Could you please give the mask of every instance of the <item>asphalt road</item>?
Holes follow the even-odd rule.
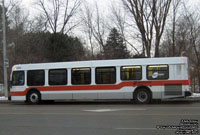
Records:
[[[200,102],[198,101],[193,102],[189,101],[174,101],[172,102],[163,102],[154,104],[144,105],[139,105],[133,104],[129,102],[111,102],[107,103],[103,102],[81,102],[59,103],[48,104],[34,105],[29,105],[22,103],[6,103],[0,102],[0,135],[175,135],[178,130],[180,135],[184,132],[191,134],[192,130],[194,134],[199,134],[194,131],[199,129],[197,127],[200,122]],[[181,125],[190,127],[181,127],[184,129],[176,129]]]

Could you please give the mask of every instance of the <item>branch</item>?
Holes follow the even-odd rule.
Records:
[[[55,33],[56,31],[53,26],[53,24],[54,24],[52,19],[51,18],[44,5],[44,0],[39,0],[39,5],[42,9],[43,10],[49,24],[53,32]]]
[[[81,3],[81,1],[79,0],[75,0],[74,4],[73,4],[72,8],[69,12],[68,14],[69,2],[69,0],[66,0],[66,2],[65,6],[66,4],[65,9],[64,20],[63,25],[61,31],[61,33],[64,33],[65,28],[67,24],[71,18],[76,12],[79,7],[80,7]],[[70,29],[74,28],[75,27],[71,27]],[[73,25],[76,26],[78,25]]]

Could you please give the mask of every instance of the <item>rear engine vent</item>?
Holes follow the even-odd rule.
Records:
[[[165,85],[165,96],[169,96],[178,95],[182,95],[182,85]]]

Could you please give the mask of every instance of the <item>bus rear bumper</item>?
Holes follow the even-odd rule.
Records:
[[[185,97],[191,96],[193,94],[189,91],[185,91]]]

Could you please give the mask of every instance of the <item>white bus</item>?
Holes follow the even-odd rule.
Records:
[[[188,65],[188,61],[187,57],[175,57],[171,58],[154,58],[132,59],[103,60],[89,61],[68,62],[48,63],[15,65],[12,67],[10,95],[11,95],[11,101],[26,101],[32,104],[36,104],[43,100],[101,100],[114,99],[112,100],[122,99],[133,100],[137,103],[150,103],[152,99],[159,99],[174,98],[190,96],[192,94],[189,90]]]

